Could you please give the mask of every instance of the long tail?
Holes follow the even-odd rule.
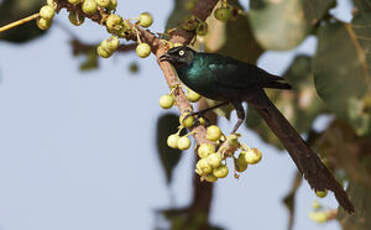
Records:
[[[280,140],[287,150],[299,170],[304,176],[314,190],[322,191],[326,189],[333,191],[338,202],[344,209],[350,213],[354,213],[354,207],[343,188],[336,180],[329,170],[321,161],[317,155],[302,138],[270,100],[262,89],[258,89],[256,97],[248,100],[249,104],[254,106],[263,118],[270,128]]]

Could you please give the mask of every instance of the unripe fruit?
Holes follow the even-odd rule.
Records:
[[[190,148],[191,144],[191,142],[189,138],[185,136],[182,137],[181,136],[177,142],[178,149],[182,150],[186,150]]]
[[[71,4],[74,4],[75,5],[80,3],[84,1],[82,0],[69,0],[67,1]]]
[[[102,47],[108,51],[112,53],[117,50],[117,47],[118,49],[120,43],[118,38],[115,36],[111,36],[111,37],[104,40],[101,44]]]
[[[192,15],[191,16],[187,16],[184,20],[184,21],[182,25],[183,29],[187,31],[193,31],[197,28],[198,22],[196,17]]]
[[[140,43],[136,48],[136,52],[139,57],[144,58],[149,56],[151,52],[151,47],[146,43]]]
[[[317,191],[315,192],[317,196],[318,197],[323,198],[327,196],[328,191],[326,190],[322,191]]]
[[[69,17],[68,15],[69,20],[72,24],[76,26],[79,26],[84,23],[85,17],[73,11],[72,11],[70,12],[69,13]]]
[[[220,166],[222,161],[222,157],[220,153],[212,153],[214,154],[210,154],[207,158],[205,158],[208,162],[213,168],[216,168]]]
[[[239,147],[240,145],[239,141],[238,140],[239,136],[235,134],[232,134],[228,136],[227,139],[228,143],[230,147]]]
[[[151,26],[153,22],[153,18],[152,18],[151,14],[147,13],[149,12],[145,12],[139,15],[139,25],[143,27],[147,27]]]
[[[202,117],[201,116],[198,120],[200,124],[200,125],[204,125],[206,122],[204,118]]]
[[[167,95],[169,94],[161,96],[159,102],[160,106],[164,109],[169,109],[173,106],[175,101],[172,95]]]
[[[188,116],[188,117],[186,116],[190,114],[189,112],[185,112],[180,116],[179,120],[179,123],[185,127],[185,128],[189,128],[192,127],[193,123],[194,123],[194,119],[193,116]]]
[[[97,8],[98,6],[95,0],[84,0],[82,4],[82,10],[85,14],[90,15],[95,14],[97,12]]]
[[[109,6],[106,8],[109,10],[115,10],[117,6],[117,0],[111,0]]]
[[[112,56],[113,53],[105,49],[100,45],[97,47],[97,54],[102,57],[105,58],[110,58],[108,57]]]
[[[247,169],[248,165],[248,164],[245,158],[244,154],[240,154],[238,158],[236,159],[234,159],[234,163],[235,169],[237,172],[243,172]]]
[[[167,139],[167,145],[172,148],[177,149],[178,147],[177,142],[178,144],[179,137],[180,139],[179,135],[175,134],[170,135]]]
[[[108,7],[111,2],[110,0],[95,0],[98,6],[104,7]]]
[[[47,0],[47,5],[48,5],[54,8],[55,10],[57,7],[57,3],[53,0]]]
[[[228,175],[229,171],[228,167],[226,165],[222,165],[218,167],[213,169],[213,173],[215,177],[216,176],[218,178],[224,178]]]
[[[49,27],[50,29],[51,23],[52,22],[43,18],[38,18],[36,21],[36,23],[39,29],[43,30],[47,30]]]
[[[196,30],[196,34],[200,36],[205,36],[208,32],[208,24],[205,22],[200,22],[197,27]]]
[[[248,164],[255,164],[259,162],[262,158],[262,154],[260,150],[256,148],[252,148],[245,152],[241,152],[241,154],[244,154],[245,160],[246,160]]]
[[[214,125],[207,127],[207,133],[206,138],[211,141],[216,141],[220,139],[222,133],[219,127],[215,125]]]
[[[196,166],[197,172],[198,172],[202,175],[205,175],[212,172],[213,169],[212,168],[208,163],[206,159],[201,159],[197,162]]]
[[[215,146],[209,143],[203,143],[203,145],[202,143],[198,149],[198,154],[200,158],[205,158],[216,151]]]
[[[48,21],[52,20],[55,14],[55,11],[53,7],[48,5],[46,5],[42,7],[39,12],[40,13],[40,17]]]
[[[187,90],[186,92],[186,96],[189,101],[192,102],[197,102],[199,100],[201,96],[197,93],[191,90]]]
[[[320,203],[318,201],[314,201],[312,204],[312,208],[315,210],[322,208],[321,207]]]
[[[121,30],[122,28],[122,24],[123,20],[121,16],[115,14],[111,14],[107,17],[106,22],[106,26],[109,31],[116,31],[116,32]]]
[[[225,22],[229,20],[231,16],[231,9],[227,7],[221,7],[217,9],[214,13],[215,18],[223,22]]]
[[[204,179],[208,182],[213,182],[217,181],[218,178],[212,174],[207,174],[209,175],[204,176]]]
[[[312,212],[310,213],[309,214],[309,218],[313,221],[319,223],[323,223],[327,221],[328,219],[328,217],[326,213],[324,212]]]

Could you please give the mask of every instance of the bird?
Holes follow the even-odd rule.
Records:
[[[233,58],[214,53],[197,52],[187,46],[178,46],[170,49],[164,54],[158,58],[160,62],[167,62],[171,64],[176,71],[181,82],[192,90],[207,98],[223,102],[205,110],[192,113],[193,114],[201,114],[205,112],[227,104],[232,104],[236,111],[238,119],[231,133],[235,133],[241,125],[245,118],[245,112],[242,103],[247,102],[249,106],[254,107],[286,149],[300,172],[308,182],[312,189],[316,191],[325,191],[326,189],[334,192],[335,197],[341,206],[349,213],[353,213],[355,209],[347,194],[318,156],[302,138],[295,129],[276,107],[265,93],[264,89],[271,89],[290,90],[292,87],[281,77],[269,73],[255,65],[237,60]]]

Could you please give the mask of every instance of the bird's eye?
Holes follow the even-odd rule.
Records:
[[[185,52],[182,50],[180,52],[179,50],[179,55],[182,56],[183,56]]]

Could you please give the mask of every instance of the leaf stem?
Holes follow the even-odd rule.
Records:
[[[40,16],[40,14],[38,13],[36,13],[32,15],[16,21],[2,27],[0,27],[0,33],[8,30],[23,24],[31,21],[34,20]]]

